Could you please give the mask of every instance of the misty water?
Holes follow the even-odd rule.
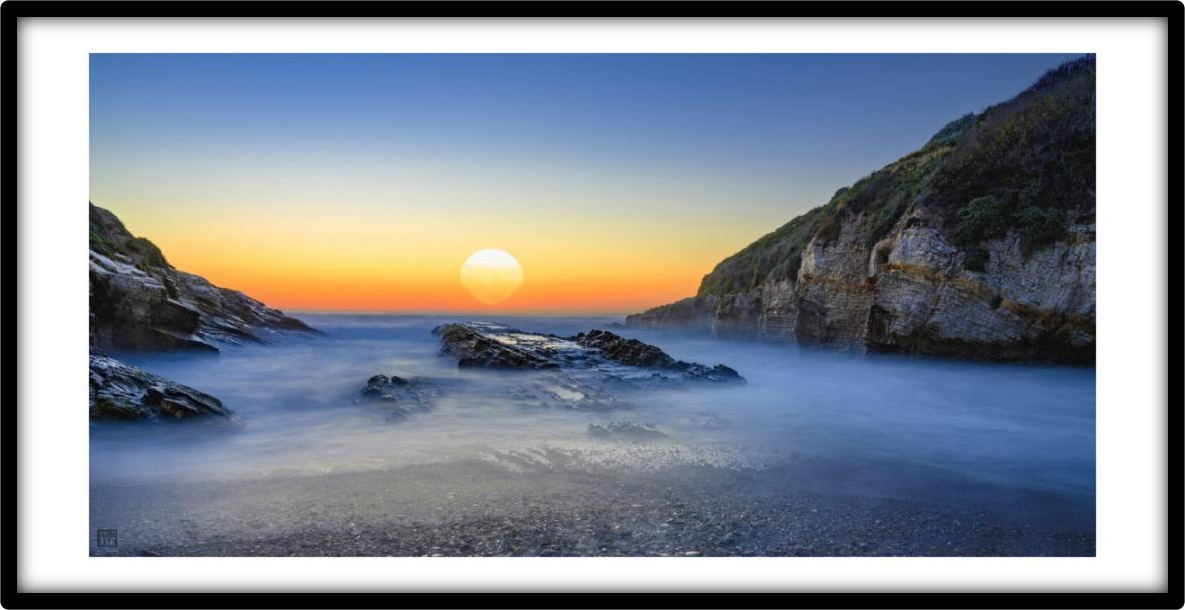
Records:
[[[525,408],[493,389],[522,380],[517,372],[457,369],[455,361],[440,357],[432,327],[453,319],[437,316],[303,314],[299,317],[326,333],[323,337],[283,336],[266,345],[229,346],[219,354],[122,355],[130,363],[215,396],[237,415],[233,422],[91,425],[91,526],[121,528],[121,553],[174,554],[807,554],[1094,554],[1094,370],[1085,368],[992,364],[821,351],[789,345],[717,340],[707,336],[613,328],[614,332],[656,345],[679,360],[734,367],[746,384],[701,384],[629,394],[632,409],[607,412]],[[369,377],[378,373],[446,380],[464,378],[468,391],[447,395],[429,412],[394,421],[377,404],[354,402]],[[518,329],[568,335],[620,321],[614,318],[523,318],[496,319]],[[588,434],[589,424],[624,420],[650,423],[667,436],[651,440],[607,439]]]

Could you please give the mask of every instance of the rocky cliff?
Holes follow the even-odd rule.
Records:
[[[217,351],[219,345],[262,341],[266,334],[279,330],[316,332],[302,322],[237,291],[212,285],[202,277],[175,269],[156,246],[145,238],[132,236],[113,213],[90,204],[90,330],[92,347],[110,350],[169,350],[183,348]]]
[[[1093,364],[1095,344],[1095,60],[1088,56],[1053,69],[1016,98],[951,122],[918,150],[841,190],[826,204],[795,219],[718,264],[703,280],[696,296],[627,317],[628,326],[701,330],[722,336],[785,340],[855,351],[886,351],[995,360]]]
[[[175,269],[151,241],[131,235],[114,213],[90,204],[90,413],[92,419],[163,419],[210,415],[229,417],[231,413],[218,400],[192,388],[175,383],[119,361],[104,352],[113,351],[155,351],[190,349],[217,352],[221,346],[264,341],[267,334],[285,331],[318,332],[308,326],[237,291],[215,286],[201,277]]]

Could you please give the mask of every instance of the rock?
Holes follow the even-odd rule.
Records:
[[[388,410],[388,419],[399,421],[412,414],[432,411],[439,399],[446,396],[464,397],[467,404],[479,404],[491,400],[509,400],[523,408],[555,408],[588,411],[601,411],[632,408],[631,404],[608,391],[580,381],[558,370],[550,369],[532,373],[521,373],[512,384],[497,383],[492,386],[470,379],[432,379],[418,378],[406,379],[396,376],[376,375],[370,378],[355,402],[376,404]]]
[[[690,417],[688,421],[692,426],[706,430],[714,430],[727,428],[731,426],[730,422],[720,417],[713,414],[708,413],[706,414],[701,414]]]
[[[592,330],[587,333],[580,333],[570,339],[577,344],[587,348],[597,350],[609,360],[630,366],[658,368],[681,372],[690,379],[699,379],[714,382],[742,381],[740,375],[734,370],[724,365],[716,365],[712,367],[676,360],[658,348],[635,339],[626,339],[608,331]]]
[[[666,387],[691,382],[744,382],[738,373],[724,364],[711,367],[676,360],[654,346],[599,330],[567,337],[528,332],[498,324],[483,322],[442,324],[431,332],[441,341],[440,356],[455,358],[460,368],[503,370],[514,374],[513,383],[485,383],[479,378],[467,377],[446,380],[377,375],[369,379],[356,402],[376,402],[392,408],[396,418],[432,409],[436,401],[443,396],[463,396],[468,404],[507,400],[526,408],[557,408],[587,411],[603,411],[633,408],[633,404],[620,395],[627,392]]]
[[[576,343],[584,347],[599,350],[604,356],[613,361],[632,366],[639,366],[669,368],[675,364],[675,360],[657,347],[642,342],[636,339],[625,339],[611,332],[600,330],[592,330],[587,333],[579,333],[571,339]]]
[[[122,362],[109,356],[91,352],[90,357],[90,419],[95,420],[158,420],[185,419],[208,416],[229,418],[233,415],[218,399],[190,387],[175,383]]]
[[[529,378],[519,379],[515,386],[503,389],[503,397],[512,399],[520,406],[530,408],[558,408],[585,411],[603,411],[634,408],[631,403],[618,397],[611,390],[599,387],[593,383],[581,381],[564,372],[552,370],[544,372]]]
[[[706,331],[710,329],[714,311],[712,298],[690,297],[673,303],[653,308],[642,313],[626,316],[626,326],[633,328],[672,330]]]
[[[590,423],[588,429],[589,435],[605,438],[617,438],[631,440],[653,440],[666,437],[667,435],[657,430],[654,425],[648,422],[639,422],[632,420],[609,422],[605,424]]]
[[[1093,364],[1095,351],[1094,57],[1088,56],[1056,68],[1014,99],[953,121],[919,150],[838,191],[830,202],[796,218],[717,265],[703,280],[696,296],[626,317],[627,325],[633,328],[695,330],[718,336],[790,341],[855,352],[884,351],[975,359]]]
[[[181,419],[207,415],[232,417],[216,398],[133,367],[102,353],[107,350],[158,351],[185,349],[218,352],[220,345],[262,342],[264,334],[284,331],[319,332],[237,291],[214,286],[202,277],[175,269],[154,244],[145,238],[133,236],[113,213],[90,204],[89,298],[90,302],[90,411],[92,419]]]
[[[215,286],[199,276],[175,269],[156,246],[146,239],[132,236],[113,213],[90,204],[90,339],[92,347],[101,350],[158,350],[192,349],[217,352],[219,345],[264,341],[264,334],[283,331],[317,332],[302,322],[237,291]]]
[[[114,260],[92,251],[90,255],[90,329],[92,346],[102,349],[151,350],[194,349],[208,351],[218,351],[216,347],[196,334],[201,323],[201,312],[170,296],[161,278],[149,274],[130,264]]]
[[[355,402],[367,402],[378,403],[386,408],[388,418],[397,420],[405,418],[415,413],[426,412],[432,409],[434,399],[445,394],[443,385],[421,378],[406,379],[396,376],[388,376],[379,374],[371,377]]]
[[[739,382],[744,380],[735,370],[723,365],[709,366],[676,360],[658,348],[634,339],[626,339],[608,331],[596,330],[566,338],[553,335],[527,332],[494,323],[471,322],[463,324],[445,324],[433,330],[441,342],[440,355],[455,357],[460,367],[508,369],[562,369],[579,382],[612,382],[640,386],[691,381],[724,382]]]
[[[546,353],[546,347],[538,344],[527,347],[520,346],[516,341],[515,335],[520,331],[494,325],[483,325],[479,322],[469,324],[445,324],[434,329],[433,334],[439,337],[441,342],[440,354],[455,357],[460,367],[496,368],[501,369],[539,369],[558,368],[559,364],[551,359]]]

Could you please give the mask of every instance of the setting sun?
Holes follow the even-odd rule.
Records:
[[[478,300],[488,305],[495,305],[507,300],[523,282],[523,271],[517,260],[509,253],[503,250],[490,248],[479,250],[471,255],[463,264],[460,271],[460,283]]]

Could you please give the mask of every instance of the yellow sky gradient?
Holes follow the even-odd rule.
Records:
[[[553,213],[530,215],[451,213],[446,210],[419,219],[406,208],[382,209],[343,205],[322,210],[301,206],[279,211],[263,206],[244,206],[234,213],[213,214],[205,207],[130,205],[110,207],[134,233],[154,241],[176,268],[201,275],[217,285],[237,289],[274,307],[292,310],[525,313],[632,313],[694,294],[702,277],[721,259],[759,236],[761,231],[738,221],[734,226],[719,218],[648,218],[642,212],[627,220],[556,207]],[[483,248],[500,248],[516,256],[524,271],[523,285],[506,301],[492,306],[480,302],[459,284],[459,268],[472,253]]]

